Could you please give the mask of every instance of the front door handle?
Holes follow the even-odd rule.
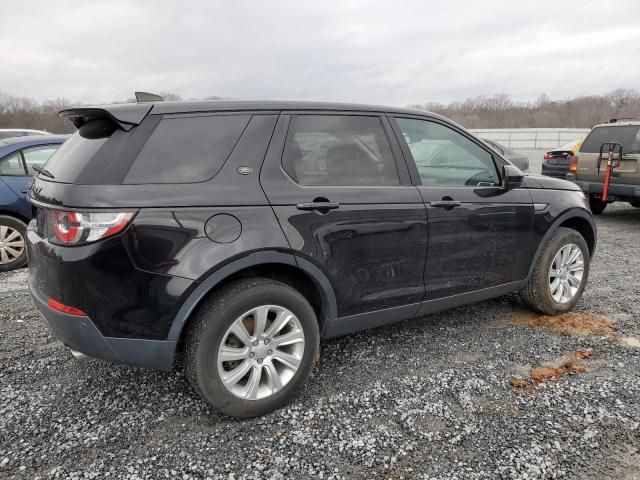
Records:
[[[462,202],[453,200],[442,200],[440,201],[431,201],[430,204],[432,207],[443,208],[454,208],[462,205]]]
[[[340,204],[336,202],[325,202],[319,201],[321,202],[312,202],[300,203],[295,206],[299,210],[315,211],[313,210],[322,211],[327,211],[337,209],[340,207]]]
[[[21,193],[25,194],[28,193],[28,189],[25,189],[21,190]]]

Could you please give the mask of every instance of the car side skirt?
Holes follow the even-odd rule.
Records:
[[[474,291],[419,303],[358,314],[334,319],[326,322],[322,335],[324,339],[336,337],[412,318],[417,317],[500,296],[518,290],[525,285],[527,279]]]

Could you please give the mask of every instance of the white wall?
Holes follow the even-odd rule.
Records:
[[[510,148],[519,149],[549,149],[554,148],[575,140],[583,139],[591,129],[585,128],[524,128],[520,129],[516,128],[512,129],[504,128],[506,129],[468,129],[476,136],[496,141]]]

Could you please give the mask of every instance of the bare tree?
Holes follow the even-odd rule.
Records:
[[[431,111],[448,117],[468,128],[509,128],[546,127],[550,128],[589,127],[613,118],[624,117],[640,117],[640,95],[637,91],[628,89],[618,89],[604,95],[581,96],[570,99],[554,101],[546,94],[542,94],[534,102],[521,102],[513,101],[505,94],[490,96],[481,95],[458,102],[453,102],[446,105],[437,103],[415,104],[410,107]]]
[[[581,96],[569,99],[553,101],[548,95],[542,94],[534,102],[524,102],[514,101],[506,94],[502,93],[491,96],[482,95],[447,104],[433,103],[413,104],[412,108],[431,111],[448,117],[468,128],[586,127],[617,117],[640,117],[640,93],[631,89],[617,89],[605,95]],[[16,96],[0,92],[0,128],[30,128],[44,130],[55,133],[68,133],[74,131],[75,127],[59,118],[58,110],[78,104],[64,98],[59,98],[39,103],[30,98]],[[160,92],[166,100],[181,100],[181,96],[172,92]],[[222,99],[223,97],[211,96],[206,99]],[[135,102],[134,98],[126,100]]]

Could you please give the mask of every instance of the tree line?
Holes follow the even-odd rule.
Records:
[[[605,122],[613,118],[640,118],[640,93],[632,89],[617,89],[603,95],[591,95],[562,100],[553,100],[545,93],[532,102],[513,101],[506,93],[489,96],[482,95],[446,104],[432,103],[409,105],[413,108],[434,112],[445,116],[468,128],[589,128],[596,124]]]
[[[617,89],[603,95],[580,96],[563,100],[553,100],[545,93],[532,102],[515,101],[505,94],[498,94],[491,96],[482,95],[446,104],[433,102],[409,105],[409,107],[429,111],[443,115],[459,123],[467,128],[527,128],[536,127],[559,128],[587,128],[613,118],[640,118],[640,93],[632,89]],[[76,128],[59,117],[58,110],[80,105],[64,98],[39,102],[27,97],[21,97],[0,92],[0,128],[25,128],[43,130],[54,133],[72,133]],[[167,100],[181,100],[180,96],[169,91],[160,94]],[[213,96],[206,99],[221,99],[221,97]],[[126,102],[135,102],[134,98],[128,98]]]

